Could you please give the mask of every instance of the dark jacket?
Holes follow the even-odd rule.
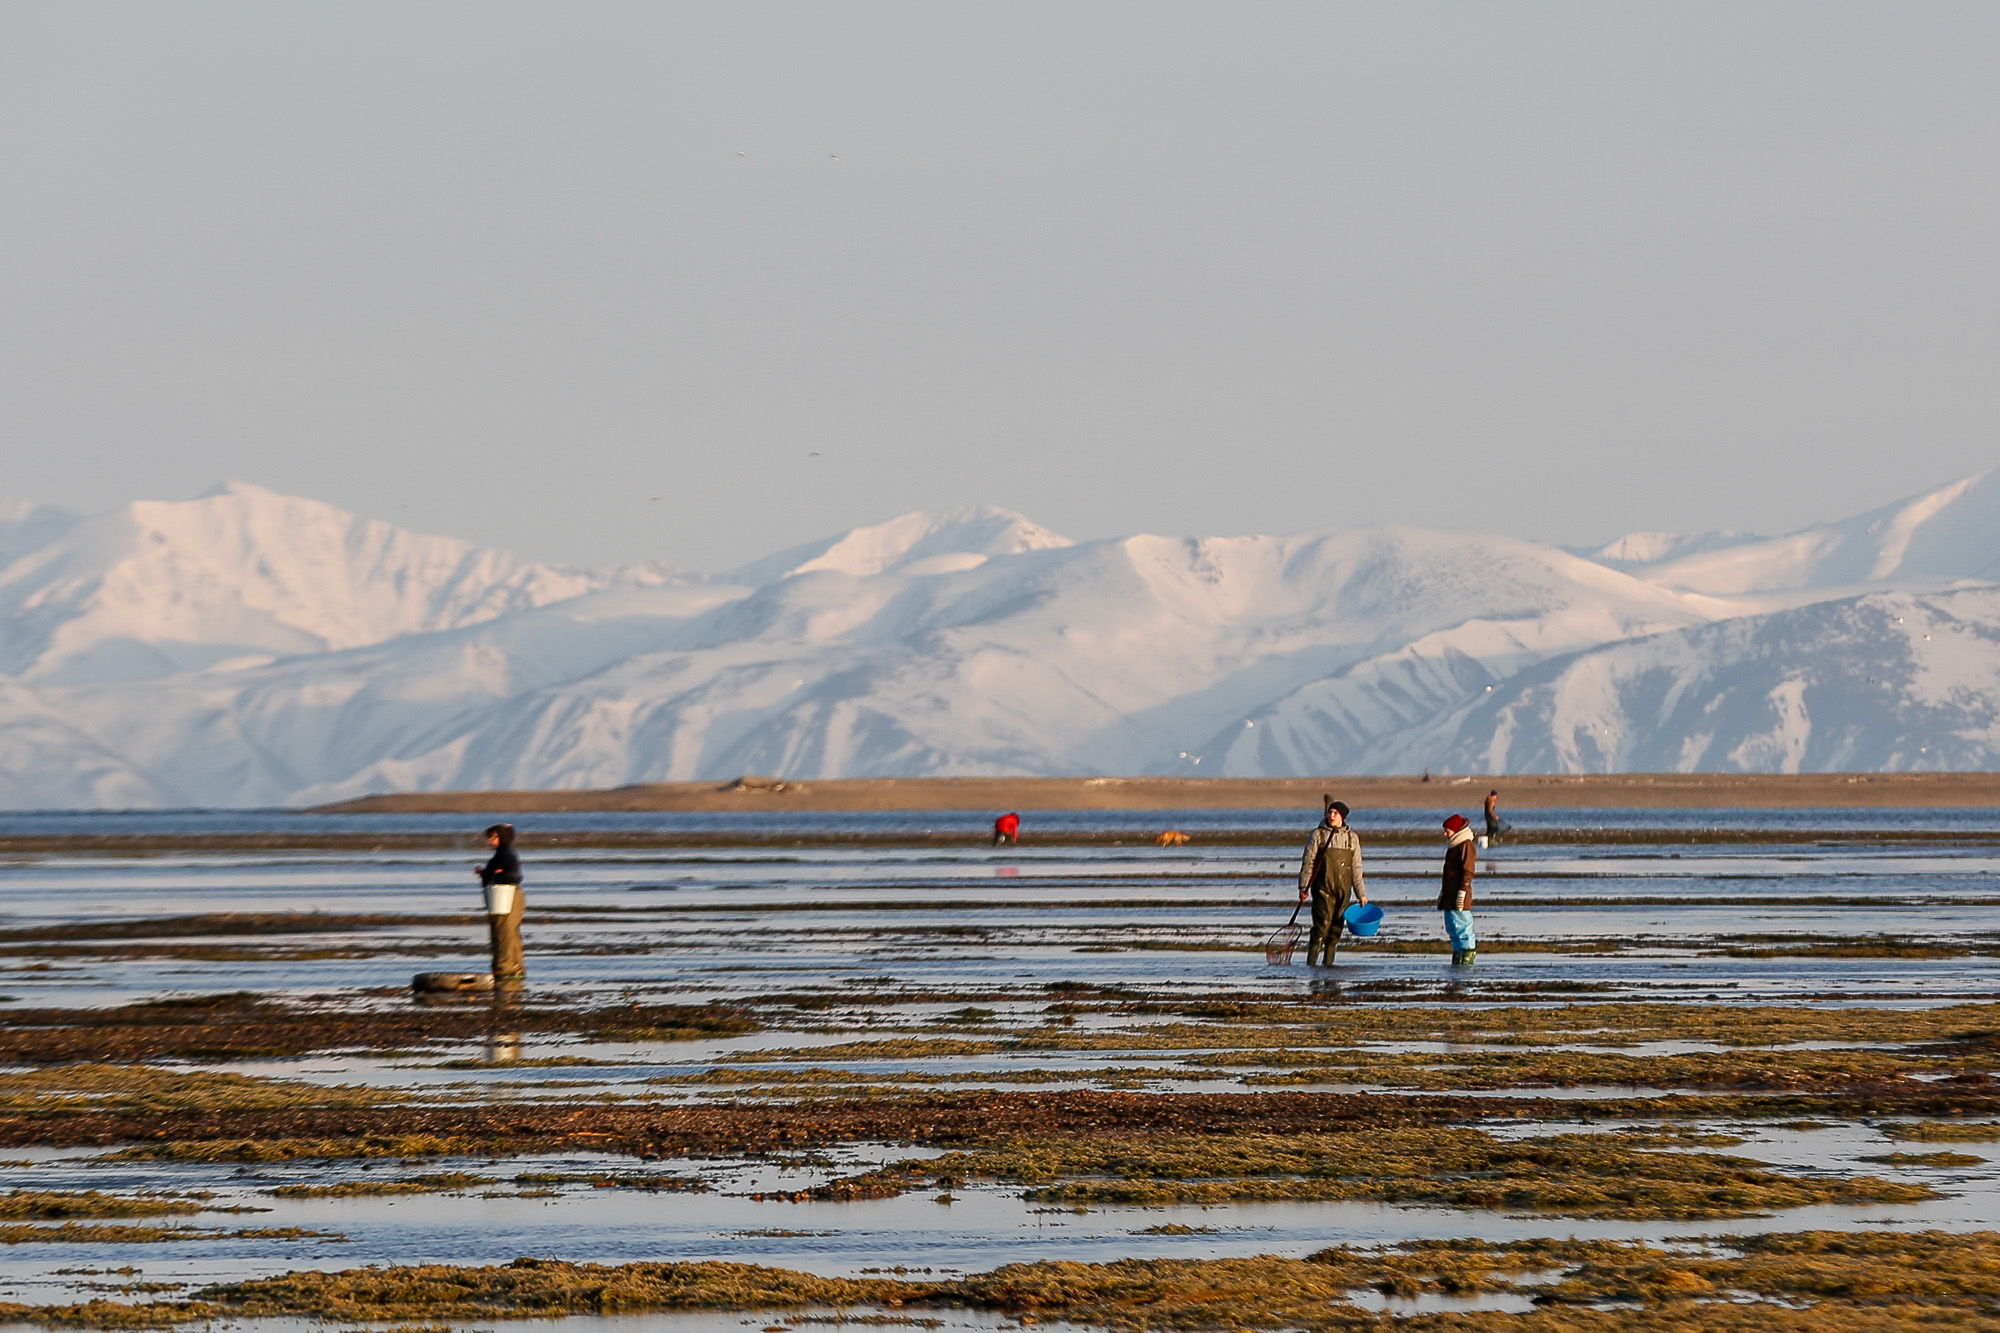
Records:
[[[495,884],[521,885],[522,879],[519,859],[511,845],[504,845],[496,849],[486,865],[479,870],[482,887],[490,887]]]
[[[1447,845],[1444,861],[1441,888],[1436,910],[1445,911],[1458,909],[1460,894],[1465,893],[1465,907],[1470,908],[1472,884],[1476,868],[1477,851],[1474,837],[1469,827],[1459,831]]]

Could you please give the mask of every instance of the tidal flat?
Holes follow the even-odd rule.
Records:
[[[464,831],[448,816],[326,816],[230,845],[225,814],[104,817],[147,855],[69,842],[0,859],[12,912],[0,931],[0,1321],[24,1325],[469,1328],[501,1319],[626,1328],[794,1327],[819,1322],[1010,1329],[1048,1319],[1118,1330],[1476,1326],[1559,1329],[2000,1327],[2000,1013],[1991,979],[2000,926],[2000,812],[1710,812],[1727,839],[1659,830],[1660,812],[1593,812],[1590,836],[1564,841],[1561,819],[1482,863],[1479,964],[1453,971],[1427,900],[1436,865],[1402,813],[1367,868],[1384,935],[1344,947],[1334,969],[1267,965],[1261,943],[1291,912],[1296,852],[1282,812],[1069,812],[1044,842],[996,850],[940,813],[862,819],[867,841],[767,819],[753,840],[663,814],[576,816],[527,855],[529,985],[499,999],[415,1003],[410,973],[481,967],[484,930],[464,855],[434,849]],[[1152,832],[1193,827],[1188,846],[1152,847]],[[1843,838],[1808,841],[1814,818],[1838,819]],[[174,819],[210,842],[175,851]]]

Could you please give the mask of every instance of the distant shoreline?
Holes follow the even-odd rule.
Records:
[[[975,777],[841,779],[800,782],[748,777],[729,783],[699,782],[651,783],[604,789],[411,793],[376,795],[311,808],[306,814],[659,811],[1115,810],[1318,808],[1324,792],[1358,808],[1456,810],[1475,816],[1489,789],[1501,792],[1501,809],[1829,808],[1908,807],[2000,808],[2000,773],[1982,773],[1522,775],[1518,776],[1356,777],[1264,779]]]

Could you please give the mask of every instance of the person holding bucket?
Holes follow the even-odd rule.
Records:
[[[1337,942],[1345,924],[1344,916],[1351,894],[1364,906],[1368,901],[1365,889],[1360,838],[1346,823],[1349,806],[1326,796],[1325,813],[1305,847],[1299,875],[1299,902],[1313,905],[1306,961],[1309,965],[1334,966]]]
[[[517,981],[525,975],[525,969],[519,927],[524,910],[520,861],[514,849],[515,829],[511,824],[499,823],[485,829],[485,838],[493,854],[484,864],[474,868],[485,893],[491,940],[495,983]]]
[[[1443,822],[1446,844],[1441,889],[1436,908],[1444,913],[1445,928],[1452,946],[1452,966],[1468,966],[1476,963],[1476,938],[1471,914],[1472,886],[1477,857],[1474,832],[1463,815],[1455,814]]]

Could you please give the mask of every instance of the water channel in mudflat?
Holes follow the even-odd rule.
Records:
[[[396,1089],[421,1097],[518,1101],[590,1094],[682,1103],[746,1095],[682,1076],[798,1065],[809,1050],[872,1037],[938,1010],[937,993],[1013,994],[988,1006],[1000,1031],[1064,986],[1455,1006],[1614,1000],[1910,1007],[1992,999],[2000,924],[2000,810],[1535,812],[1551,828],[1651,830],[1652,841],[1528,841],[1491,849],[1482,864],[1476,915],[1485,949],[1472,975],[1452,974],[1439,936],[1435,847],[1387,842],[1366,857],[1370,896],[1388,910],[1380,940],[1347,949],[1335,970],[1268,966],[1259,945],[1292,911],[1303,824],[1286,812],[1030,813],[1022,847],[990,849],[968,815],[777,816],[752,824],[756,845],[715,845],[748,816],[541,816],[552,829],[707,834],[702,847],[572,847],[527,856],[529,985],[554,1001],[735,1002],[776,992],[825,994],[819,1029],[654,1044],[495,1035],[415,1053],[353,1052],[177,1067]],[[730,1258],[841,1276],[901,1265],[945,1274],[1039,1259],[1305,1254],[1324,1246],[1467,1236],[1679,1237],[1827,1227],[1985,1228],[2000,1211],[2000,1149],[1953,1144],[1978,1163],[1911,1170],[1944,1197],[1900,1206],[1825,1206],[1715,1222],[1595,1221],[1377,1203],[1275,1203],[1193,1207],[1049,1208],[1002,1184],[843,1203],[754,1200],[926,1152],[892,1144],[849,1145],[793,1164],[744,1159],[646,1163],[646,1170],[700,1178],[701,1193],[522,1184],[515,1177],[630,1173],[633,1159],[580,1154],[450,1162],[489,1181],[454,1194],[299,1199],[271,1191],[333,1178],[327,1163],[103,1162],[102,1151],[23,1152],[0,1171],[15,1190],[212,1191],[211,1206],[269,1210],[191,1218],[198,1226],[306,1228],[304,1239],[196,1239],[153,1244],[10,1244],[0,1255],[0,1298],[43,1303],[117,1291],[136,1282],[198,1284],[294,1269],[425,1262],[487,1264],[529,1254],[590,1261]],[[480,820],[184,811],[173,815],[0,815],[0,833],[155,835],[158,854],[38,853],[0,860],[0,931],[209,913],[467,914],[478,910],[469,854],[425,851],[174,851],[179,835],[339,827],[344,833],[457,831]],[[483,924],[389,926],[366,937],[291,935],[268,957],[34,955],[18,948],[0,964],[4,1009],[103,1006],[235,990],[366,1008],[405,1005],[412,972],[483,967]],[[1108,1050],[810,1059],[814,1069],[979,1086],[978,1078],[1035,1070],[1078,1085],[1231,1092],[1246,1084],[1183,1063],[1195,1051]],[[1875,1120],[1814,1128],[1736,1124],[1741,1153],[1787,1170],[1860,1174],[1892,1146]],[[964,846],[840,845],[830,834],[957,830]],[[609,1321],[647,1333],[744,1327],[732,1314]],[[1799,842],[1802,829],[1880,825],[1881,843]],[[924,997],[847,1016],[838,998],[853,989]],[[1902,953],[1816,952],[1816,941],[1863,939],[1929,947]],[[1056,841],[1062,831],[1130,834],[1127,845]],[[1188,846],[1156,848],[1145,840],[1166,826],[1192,833]],[[439,1163],[383,1161],[381,1177],[441,1170]],[[1429,812],[1382,812],[1381,828],[1414,829]],[[965,1314],[952,1327],[1001,1327],[1009,1321]],[[1512,1132],[1547,1133],[1578,1126],[1529,1123]]]

